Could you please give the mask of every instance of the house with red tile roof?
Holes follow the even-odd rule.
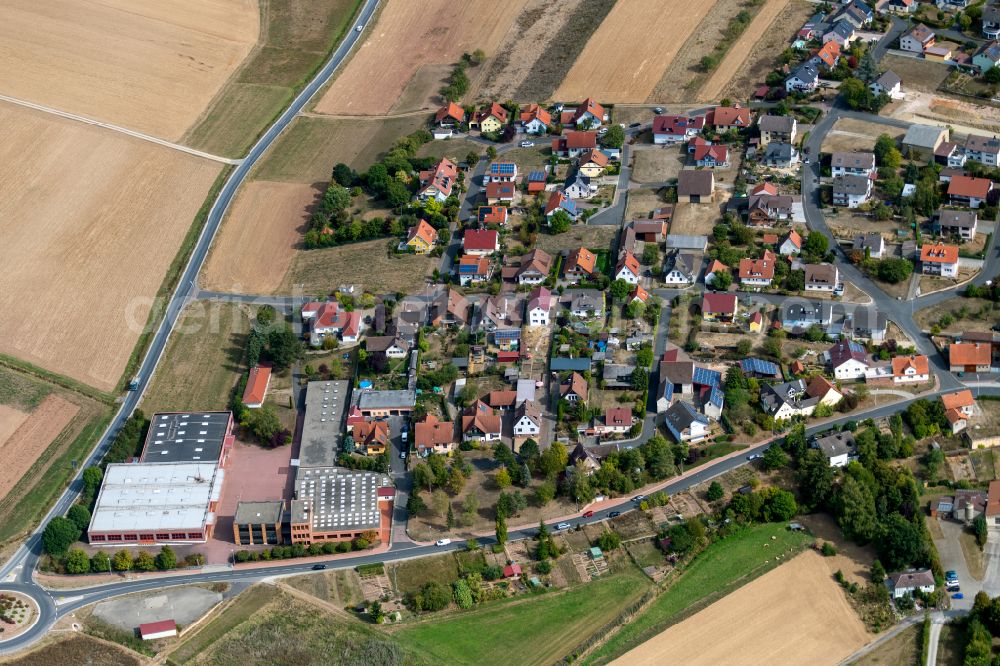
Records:
[[[564,110],[560,116],[560,123],[565,126],[584,127],[591,129],[596,129],[609,118],[604,108],[592,98],[587,98],[580,105],[573,109]]]
[[[827,42],[819,49],[815,52],[811,60],[812,64],[817,65],[822,65],[829,69],[833,69],[838,64],[841,54],[841,48],[839,42],[832,40]]]
[[[575,202],[567,196],[560,190],[555,190],[550,195],[545,207],[544,213],[547,220],[558,211],[561,210],[568,214],[572,220],[576,220],[578,213]]]
[[[496,252],[500,249],[498,232],[494,230],[488,230],[466,229],[463,236],[463,250],[466,255],[476,255],[485,256]]]
[[[951,205],[973,208],[978,208],[985,203],[988,196],[994,187],[993,181],[987,178],[980,178],[961,175],[951,176],[947,191]]]
[[[501,417],[495,413],[493,409],[481,400],[478,400],[463,412],[461,429],[463,441],[470,441],[479,440],[489,442],[499,440],[501,436]]]
[[[576,372],[572,372],[560,385],[560,397],[568,402],[572,404],[581,401],[586,402],[588,394],[588,384],[585,378],[580,374]]]
[[[945,410],[951,410],[953,409],[966,416],[973,416],[975,402],[971,390],[967,389],[947,394],[940,396]]]
[[[442,158],[432,169],[419,172],[418,176],[420,185],[417,196],[422,202],[432,198],[444,202],[452,194],[452,190],[457,179],[458,169],[456,165],[446,158]]]
[[[385,452],[388,446],[389,432],[387,421],[362,421],[354,426],[351,432],[356,452],[369,456],[380,455]]]
[[[515,201],[516,185],[510,182],[491,182],[486,184],[486,198],[488,205],[511,204]]]
[[[959,260],[959,251],[957,246],[941,244],[926,244],[921,246],[920,251],[921,270],[923,274],[932,275],[938,275],[942,277],[954,278],[958,276]]]
[[[641,269],[639,261],[632,252],[626,251],[621,257],[616,266],[614,279],[620,279],[624,280],[630,284],[637,284],[641,276]]]
[[[590,178],[594,178],[602,175],[609,162],[608,156],[595,148],[581,154],[578,159],[578,171],[585,176]]]
[[[473,283],[486,282],[492,277],[492,266],[487,256],[465,255],[459,259],[457,266],[457,272],[460,284],[466,286]]]
[[[560,157],[569,158],[574,158],[597,147],[597,133],[592,131],[565,131],[562,136],[553,138],[551,146],[552,153]]]
[[[992,363],[992,345],[988,343],[974,342],[957,342],[949,345],[948,350],[950,372],[989,373]]]
[[[779,253],[784,256],[798,255],[801,251],[802,243],[802,239],[796,230],[791,230],[782,242],[779,248]]]
[[[730,272],[730,268],[717,259],[712,261],[709,265],[705,275],[705,284],[711,286],[715,279],[716,275]]]
[[[494,102],[475,113],[469,128],[477,128],[483,133],[500,133],[508,123],[509,115],[508,111],[498,103]]]
[[[246,386],[242,398],[242,402],[244,406],[250,409],[254,409],[262,407],[268,389],[271,376],[271,367],[268,365],[260,365],[250,369]]]
[[[606,409],[604,413],[603,418],[595,422],[594,427],[595,435],[603,436],[614,434],[625,434],[630,430],[633,424],[634,420],[631,409],[627,407],[616,407]]]
[[[320,347],[326,337],[337,336],[345,343],[352,343],[358,340],[361,328],[361,314],[358,310],[349,312],[341,309],[338,301],[328,301],[324,302],[309,302],[303,305],[302,312],[302,320],[308,323],[310,344],[314,347]]]
[[[704,320],[710,322],[729,322],[733,321],[737,314],[738,308],[738,302],[736,294],[726,293],[705,293],[703,296],[702,307],[702,315]]]
[[[714,168],[719,167],[723,168],[729,166],[729,150],[726,145],[718,144],[712,144],[708,145],[700,145],[696,146],[693,154],[693,158],[697,166],[702,167]]]
[[[638,302],[646,303],[649,298],[649,292],[637,283],[629,295],[629,302],[640,301]]]
[[[508,208],[503,206],[479,206],[478,211],[477,218],[480,224],[488,225],[493,224],[500,226],[505,226],[508,219]]]
[[[548,111],[536,103],[531,103],[522,109],[519,116],[520,126],[524,132],[538,135],[545,134],[552,123],[551,115]]]
[[[770,286],[775,274],[775,257],[773,253],[766,249],[763,255],[760,259],[745,258],[740,260],[738,271],[739,279],[741,284],[756,287],[765,287]]]
[[[929,362],[927,357],[922,355],[893,357],[891,364],[894,384],[924,382],[929,380]]]
[[[705,116],[698,116],[691,118],[680,115],[658,115],[653,118],[652,129],[654,144],[670,144],[683,142],[697,135],[705,126]]]
[[[463,108],[454,102],[450,102],[438,110],[435,116],[435,122],[438,126],[445,127],[452,127],[463,124],[466,119],[466,114]]]
[[[596,266],[596,255],[588,249],[582,247],[572,251],[569,255],[564,265],[564,277],[568,280],[574,282],[584,278],[588,278],[594,273]]]
[[[751,125],[751,114],[750,109],[738,105],[734,106],[719,106],[709,111],[706,115],[706,124],[712,127],[718,131],[739,130],[747,128]]]
[[[454,451],[456,444],[454,421],[441,421],[432,414],[427,414],[423,419],[415,424],[414,443],[419,455],[426,456],[430,453],[441,455],[449,455]]]
[[[405,247],[410,248],[415,254],[426,254],[432,250],[438,239],[438,232],[426,221],[422,219],[414,226],[409,228]]]

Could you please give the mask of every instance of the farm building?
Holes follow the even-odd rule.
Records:
[[[245,390],[242,397],[242,401],[245,407],[253,409],[262,407],[268,389],[271,376],[271,367],[265,365],[263,366],[256,366],[250,370]]]
[[[176,622],[172,619],[142,624],[138,627],[140,636],[142,640],[154,640],[162,638],[172,637],[178,635]]]
[[[164,462],[108,465],[101,489],[98,495],[88,531],[89,542],[93,545],[111,545],[167,543],[199,543],[207,541],[211,536],[216,522],[215,510],[222,491],[224,472],[214,461],[201,463],[183,462]]]

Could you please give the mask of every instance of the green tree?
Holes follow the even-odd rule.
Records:
[[[561,234],[567,232],[572,225],[572,219],[566,211],[559,209],[552,214],[549,218],[549,224],[552,234]]]
[[[501,546],[505,544],[508,536],[506,519],[503,512],[498,511],[497,514],[495,524],[495,534],[497,541]]]
[[[899,570],[911,566],[920,566],[925,564],[927,552],[923,534],[919,527],[898,513],[893,513],[882,522],[875,542],[880,560],[892,570]]]
[[[812,231],[808,235],[804,243],[803,250],[806,253],[814,257],[821,257],[825,256],[828,250],[828,238],[820,232]]]
[[[283,428],[275,409],[272,405],[266,404],[258,409],[248,409],[244,411],[241,425],[249,430],[261,443],[270,444],[272,440]]]
[[[842,81],[838,90],[847,105],[854,109],[860,109],[867,108],[870,99],[871,93],[867,87],[861,80],[851,77]]]
[[[535,491],[535,499],[539,506],[544,506],[554,499],[556,492],[556,487],[554,482],[550,480],[546,480],[537,487]]]
[[[553,478],[565,469],[568,459],[568,453],[564,445],[557,441],[552,443],[548,449],[541,454],[539,462],[540,471],[548,478]]]
[[[779,445],[773,444],[765,450],[762,461],[765,469],[772,470],[778,469],[784,467],[788,462],[788,456]]]
[[[875,536],[877,528],[877,517],[875,499],[870,489],[863,483],[855,479],[853,475],[848,474],[845,479],[840,491],[838,501],[840,505],[838,521],[846,536],[860,544],[868,543]]]
[[[111,560],[108,554],[104,551],[100,550],[93,555],[90,559],[90,568],[93,573],[110,573],[111,569]]]
[[[801,496],[808,510],[813,510],[824,507],[832,494],[834,474],[826,459],[820,451],[813,449],[808,451],[800,458],[797,476],[799,484]]]
[[[112,562],[113,567],[115,571],[123,572],[131,570],[133,565],[133,560],[132,556],[128,550],[123,549],[115,553]]]
[[[83,503],[88,504],[91,499],[96,496],[97,492],[101,485],[103,478],[103,473],[100,467],[93,466],[87,468],[83,471],[82,478],[84,488],[83,495],[88,500]]]
[[[606,552],[618,549],[621,544],[621,538],[617,533],[610,530],[605,530],[598,538],[596,544],[601,550]]]
[[[615,148],[619,149],[623,147],[625,139],[625,133],[623,128],[619,124],[614,124],[609,127],[607,131],[601,140],[602,145],[609,148]]]
[[[892,284],[901,282],[909,278],[913,270],[913,265],[908,259],[888,257],[879,261],[876,271],[876,274],[879,280]]]
[[[868,49],[861,58],[856,71],[859,78],[868,85],[880,75],[877,62],[874,57],[872,50]]]
[[[494,477],[494,480],[498,488],[505,489],[511,485],[511,476],[506,466],[502,466],[497,472]]]
[[[90,569],[90,560],[85,551],[79,548],[70,548],[65,558],[64,563],[67,573],[74,574],[78,574],[87,573]]]
[[[139,551],[136,556],[133,565],[136,570],[143,571],[152,571],[155,567],[155,559],[151,554],[145,551]]]
[[[706,496],[709,501],[714,502],[723,498],[724,494],[723,486],[717,481],[713,481],[708,488]]]
[[[272,329],[267,336],[267,344],[266,353],[267,357],[273,364],[278,372],[290,366],[302,356],[302,346],[298,338],[289,325]]]
[[[467,609],[473,606],[473,599],[471,590],[466,580],[461,579],[453,582],[453,592],[456,605],[463,609]]]
[[[155,558],[155,565],[158,570],[170,570],[176,568],[177,564],[177,558],[175,553],[171,547],[165,544]]]
[[[713,275],[713,279],[711,285],[711,289],[718,291],[727,291],[731,285],[733,279],[731,274],[727,271],[718,271]]]
[[[455,519],[452,505],[449,501],[447,508],[446,526],[448,530],[452,530],[455,526]]]
[[[70,546],[80,538],[82,532],[72,520],[59,516],[50,521],[43,532],[42,541],[45,553],[55,556],[62,556]]]
[[[82,534],[89,526],[91,515],[87,507],[79,504],[70,507],[67,513],[67,518],[77,526]]]
[[[988,69],[983,75],[984,80],[992,84],[1000,84],[1000,68],[995,66]]]

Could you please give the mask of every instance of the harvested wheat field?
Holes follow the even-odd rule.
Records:
[[[254,181],[245,184],[228,214],[200,276],[199,283],[203,288],[216,291],[259,294],[269,294],[278,289],[302,241],[305,226],[311,213],[311,209],[326,188],[326,183],[309,184]]]
[[[255,0],[174,0],[170,2],[151,0],[3,0],[3,19],[0,23],[0,93],[137,130],[170,140],[177,140],[205,109],[255,45],[259,30],[259,10]]]
[[[733,655],[739,655],[739,664],[836,664],[872,639],[848,602],[843,590],[834,582],[819,553],[808,551],[771,571],[622,656],[613,664],[639,666],[665,663],[713,665],[733,662]]]
[[[699,98],[705,100],[714,101],[719,98],[727,85],[735,74],[747,60],[747,55],[754,52],[754,46],[766,32],[770,34],[772,25],[791,0],[767,0],[763,6],[759,8],[750,23],[739,38],[733,43],[723,59],[703,86]]]
[[[426,255],[404,254],[391,254],[390,247],[400,241],[396,238],[360,242],[329,248],[310,250],[297,253],[280,289],[282,293],[289,293],[295,285],[301,284],[305,294],[326,293],[341,285],[352,284],[363,290],[379,294],[402,292],[413,293],[424,287],[428,275],[439,265],[440,259]]]
[[[219,164],[91,126],[3,103],[0,107],[0,124],[7,130],[0,150],[0,232],[8,265],[18,267],[0,274],[0,351],[106,391],[113,389],[123,372],[169,266],[220,169]]]
[[[486,0],[467,0],[461,3],[450,0],[388,0],[367,38],[317,104],[315,110],[319,113],[377,115],[386,113],[392,109],[414,75],[424,64],[455,64],[463,53],[481,49],[488,55],[493,54],[527,0],[515,0],[499,3]]]
[[[0,497],[5,497],[21,479],[50,444],[69,423],[81,408],[55,395],[49,395],[31,413],[15,432],[4,441],[0,441],[0,459],[5,461],[0,470]]]
[[[714,6],[716,0],[685,3],[664,3],[660,0],[630,0],[617,3],[591,38],[556,92],[556,97],[561,100],[578,100],[591,96],[603,102],[643,102],[651,94],[667,68],[687,38]]]

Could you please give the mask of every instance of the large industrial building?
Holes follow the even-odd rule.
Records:
[[[234,443],[232,412],[178,412],[153,414],[139,461],[153,463],[194,462],[216,463],[224,467]]]
[[[367,531],[379,531],[382,525],[382,515],[384,511],[390,515],[395,490],[388,475],[378,473],[353,470],[337,467],[321,468],[299,468],[295,483],[295,498],[291,503],[290,530],[292,543],[310,544],[314,542],[352,540]]]
[[[111,464],[107,467],[88,530],[89,540],[92,545],[114,545],[205,542],[211,537],[216,521],[215,511],[221,495],[224,473],[214,460],[204,462],[145,462],[133,464]]]
[[[303,468],[318,467],[331,467],[335,465],[341,448],[344,426],[344,418],[350,393],[350,381],[314,381],[307,384],[304,415],[299,458],[299,466]]]

